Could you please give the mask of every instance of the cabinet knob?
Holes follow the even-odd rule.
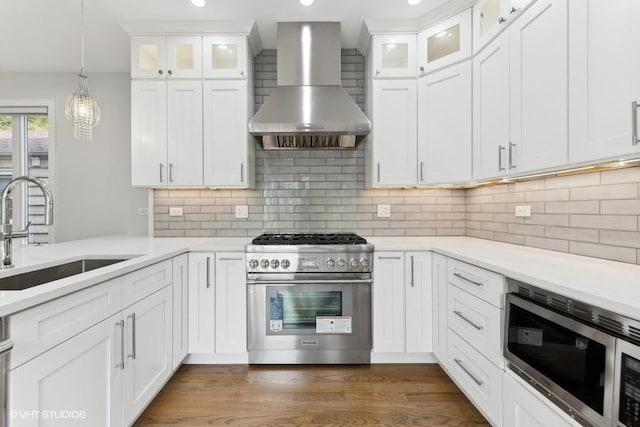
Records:
[[[506,19],[503,17],[499,17],[498,22],[500,24],[504,23],[505,21],[506,23]]]
[[[240,70],[239,73],[241,76],[244,76],[245,72],[244,74],[244,70]]]
[[[158,70],[158,74],[161,75],[163,75],[163,71],[162,70]]]
[[[168,70],[168,75],[172,76],[170,75],[172,75],[172,70]]]
[[[513,14],[517,12],[517,9],[514,7],[513,6],[510,10],[510,14]]]
[[[419,72],[424,72],[425,68],[424,70],[424,66],[420,66],[419,70],[421,71]]]
[[[380,74],[381,70],[379,69],[377,69],[375,73],[376,73],[376,75]]]

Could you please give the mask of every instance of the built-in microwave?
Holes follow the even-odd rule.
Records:
[[[508,367],[524,379],[581,424],[587,426],[640,427],[640,346],[640,322],[509,278],[506,300],[504,354]]]

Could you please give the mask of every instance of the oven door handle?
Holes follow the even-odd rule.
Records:
[[[335,285],[339,285],[346,284],[344,285],[357,284],[372,284],[372,280],[364,279],[327,280],[309,279],[304,280],[246,280],[247,285],[283,285],[287,286],[294,285],[312,284]]]

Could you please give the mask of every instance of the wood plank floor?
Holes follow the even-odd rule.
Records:
[[[357,366],[336,365],[306,366],[295,365],[277,366],[237,365],[183,365],[138,420],[135,426],[346,426],[350,425],[401,426],[456,426],[460,427],[487,426],[487,422],[439,367],[435,364],[393,365],[376,364]]]

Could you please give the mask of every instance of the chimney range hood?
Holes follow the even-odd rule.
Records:
[[[277,47],[277,86],[249,123],[249,130],[253,135],[261,136],[264,149],[302,149],[323,148],[327,149],[354,148],[358,139],[370,133],[371,123],[345,90],[341,86],[341,39],[339,22],[314,22],[310,23],[288,22],[278,24]]]

